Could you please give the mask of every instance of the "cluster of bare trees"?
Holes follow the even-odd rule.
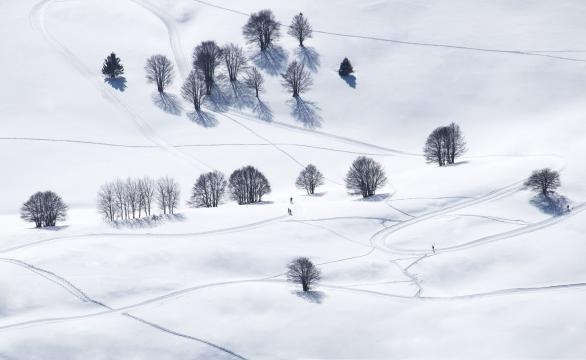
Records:
[[[239,205],[254,203],[262,201],[263,196],[271,192],[271,188],[269,182],[262,172],[252,166],[246,166],[236,170],[230,175],[229,182],[229,186],[231,197],[233,200],[237,201]]]
[[[365,198],[375,195],[377,189],[384,186],[388,180],[382,165],[370,158],[363,156],[359,156],[352,164],[348,171],[345,179],[346,187],[350,194],[360,194]]]
[[[35,223],[36,228],[47,227],[51,227],[55,226],[57,221],[65,220],[68,207],[63,201],[59,195],[51,191],[46,191],[44,192],[38,192],[32,195],[21,207],[21,218],[26,221]]]
[[[424,147],[424,156],[428,163],[436,163],[440,166],[444,166],[450,164],[454,164],[457,157],[461,156],[467,151],[465,139],[458,125],[452,122],[450,125],[436,128],[428,137]]]
[[[179,203],[180,190],[179,185],[173,178],[166,177],[155,180],[149,177],[141,178],[127,178],[126,180],[118,179],[112,182],[105,183],[98,191],[98,209],[105,219],[109,221],[134,219],[146,216],[150,216],[153,206],[156,202],[160,210],[165,214],[173,214]]]
[[[192,189],[192,193],[188,205],[194,207],[217,207],[223,198],[227,184],[224,174],[218,171],[213,171],[200,175],[196,181]]]

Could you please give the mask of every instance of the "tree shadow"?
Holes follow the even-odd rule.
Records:
[[[307,301],[312,303],[321,304],[325,298],[327,296],[321,291],[315,291],[311,290],[309,291],[294,291],[293,293],[299,297]]]
[[[256,104],[253,108],[252,110],[255,115],[260,119],[267,122],[272,122],[273,118],[273,113],[271,109],[262,101],[259,99]]]
[[[353,75],[347,75],[345,76],[340,76],[350,87],[355,89],[356,87],[356,77]]]
[[[320,66],[320,56],[318,52],[312,47],[299,47],[295,50],[295,54],[302,64],[304,64],[310,71],[316,72]]]
[[[291,108],[291,115],[298,121],[302,123],[305,127],[310,128],[316,128],[321,127],[322,123],[322,117],[317,113],[321,110],[314,102],[302,99],[300,96],[296,98],[292,99],[287,102]]]
[[[183,112],[183,108],[179,99],[176,95],[164,93],[155,92],[151,94],[151,98],[154,104],[162,110],[170,114],[178,116]]]
[[[211,95],[206,96],[204,101],[211,110],[215,112],[227,112],[234,101],[232,94],[231,86],[229,84],[222,75],[218,77],[211,91]]]
[[[53,231],[55,232],[64,230],[70,227],[68,226],[70,225],[55,225],[57,226],[39,227],[41,228],[33,227],[29,228],[35,230],[40,230]]]
[[[107,77],[103,80],[115,89],[124,92],[127,87],[126,82],[127,84],[127,81],[125,77],[121,76],[120,77],[112,78]]]
[[[360,198],[355,201],[377,202],[383,201],[385,200],[391,196],[392,195],[388,193],[385,193],[381,194],[377,194],[364,198]]]
[[[530,201],[530,203],[538,208],[543,212],[547,214],[555,216],[559,216],[564,214],[568,212],[569,199],[564,196],[554,193],[546,195],[541,194],[535,195]]]
[[[262,69],[272,76],[276,76],[282,73],[285,69],[287,61],[287,55],[285,51],[282,47],[277,45],[273,45],[272,47],[264,51],[260,51],[254,54],[250,57],[253,62],[257,67]]]
[[[199,125],[206,128],[214,127],[218,125],[219,123],[216,117],[212,114],[202,110],[200,111],[190,112],[186,114],[189,119]]]
[[[151,228],[167,222],[176,222],[183,221],[186,219],[184,215],[180,214],[168,214],[164,215],[153,215],[134,219],[116,220],[109,222],[111,226],[119,229],[122,228],[131,228],[136,229],[147,228]]]
[[[244,85],[239,81],[234,81],[230,83],[232,88],[233,96],[233,106],[238,109],[249,108],[253,108],[255,105],[255,97],[253,91],[249,88]]]

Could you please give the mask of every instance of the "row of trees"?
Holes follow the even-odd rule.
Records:
[[[157,204],[159,209],[165,214],[173,214],[179,204],[180,192],[179,184],[172,178],[166,177],[155,180],[149,177],[141,178],[129,178],[125,180],[118,179],[112,182],[105,183],[98,191],[98,211],[109,221],[134,219],[151,215],[153,206]]]

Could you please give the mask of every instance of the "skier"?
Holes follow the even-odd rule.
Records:
[[[570,206],[571,205],[567,204],[567,212],[569,213],[571,211]]]
[[[432,244],[432,252],[435,254],[436,253],[435,248],[435,244]]]
[[[293,197],[290,197],[290,204],[293,204]]]
[[[292,213],[292,212],[290,208],[288,208],[288,215],[290,215],[291,217]]]

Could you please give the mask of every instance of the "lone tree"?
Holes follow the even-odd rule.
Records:
[[[545,169],[535,170],[531,175],[526,181],[524,185],[535,191],[539,191],[542,195],[547,196],[551,193],[555,192],[556,189],[561,186],[561,183],[559,174],[557,171],[547,168],[543,168]]]
[[[159,93],[163,93],[166,87],[171,84],[173,80],[175,75],[174,68],[172,62],[168,58],[163,55],[157,54],[159,55],[154,55],[147,59],[145,67],[146,74],[146,78],[149,83],[155,83],[157,86],[157,90]]]
[[[193,207],[217,207],[225,193],[227,182],[223,174],[217,170],[200,175],[193,187],[191,197],[187,204]]]
[[[124,74],[124,69],[121,63],[121,59],[116,56],[113,51],[105,60],[102,69],[102,74],[109,77],[109,78],[113,79],[120,75]]]
[[[347,76],[354,72],[353,68],[348,58],[344,58],[340,65],[339,71],[338,71],[340,76]]]
[[[245,68],[247,63],[247,59],[241,47],[235,44],[231,43],[223,47],[222,52],[223,57],[228,75],[230,81],[233,82],[237,81],[238,74]]]
[[[297,14],[299,15],[295,15],[290,26],[289,27],[288,34],[297,39],[300,47],[304,47],[304,41],[307,39],[312,37],[312,28],[308,20],[304,17],[302,13]]]
[[[179,185],[173,178],[165,177],[166,178],[161,178],[157,181],[155,190],[156,198],[160,208],[164,214],[173,214],[179,203],[180,190]]]
[[[304,64],[296,61],[293,61],[288,67],[285,73],[281,74],[282,78],[282,84],[287,90],[291,92],[293,97],[298,98],[300,94],[310,89],[313,84],[313,81],[309,72],[305,70]]]
[[[254,90],[256,98],[259,99],[259,93],[264,91],[264,79],[262,75],[256,67],[251,67],[246,73],[244,80],[244,84],[249,88]]]
[[[386,184],[387,180],[386,174],[381,165],[372,159],[364,156],[359,156],[352,164],[345,178],[346,187],[351,195],[360,194],[365,198],[374,195],[375,195],[377,189],[384,186]]]
[[[30,222],[34,222],[37,228],[46,227],[51,227],[55,226],[57,221],[61,221],[66,219],[67,206],[57,194],[51,191],[46,191],[44,192],[38,192],[32,195],[23,205],[21,209],[21,218],[26,221]]]
[[[237,201],[239,205],[260,202],[263,196],[271,192],[271,188],[269,183],[265,176],[257,169],[251,166],[246,166],[234,171],[229,178],[229,186],[231,197],[233,200]]]
[[[189,102],[193,104],[194,108],[197,112],[201,111],[201,106],[204,99],[206,95],[206,87],[205,82],[202,74],[197,70],[192,70],[186,79],[181,89],[181,93],[184,99]]]
[[[458,125],[452,122],[449,126],[445,126],[434,129],[427,139],[423,150],[426,161],[430,163],[436,163],[440,166],[444,166],[450,164],[454,164],[456,159],[467,151],[465,139]]]
[[[322,174],[313,164],[309,164],[301,171],[296,180],[295,184],[298,188],[306,190],[308,195],[313,195],[315,191],[316,187],[320,186],[324,184],[324,178]]]
[[[251,14],[247,22],[243,28],[243,34],[248,43],[254,43],[258,44],[259,48],[263,52],[272,47],[274,41],[278,40],[280,36],[280,24],[276,21],[273,12],[267,9],[268,10],[262,10],[256,13]]]
[[[210,95],[215,81],[215,70],[222,60],[222,49],[213,41],[204,41],[194,49],[193,56],[193,64],[195,68],[200,70],[204,77],[206,88],[206,95]]]
[[[321,273],[319,269],[311,262],[309,258],[305,257],[298,257],[293,260],[288,264],[287,279],[291,282],[301,285],[304,292],[309,291],[312,287],[318,283],[321,278]]]

